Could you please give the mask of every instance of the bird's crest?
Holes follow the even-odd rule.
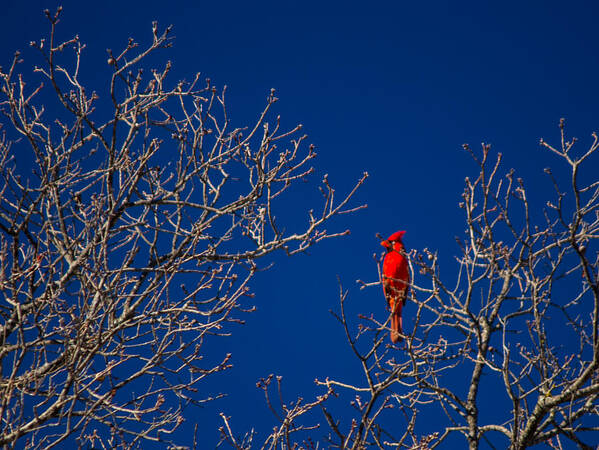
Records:
[[[407,231],[398,231],[394,233],[386,240],[390,242],[401,241],[401,240],[406,232]]]

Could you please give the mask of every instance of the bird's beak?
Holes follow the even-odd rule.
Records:
[[[381,242],[381,245],[385,247],[385,248],[389,248],[391,247],[391,243],[390,245],[389,241],[385,240]]]

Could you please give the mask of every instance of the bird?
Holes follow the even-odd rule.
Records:
[[[383,271],[382,278],[384,294],[387,301],[387,307],[392,312],[390,338],[393,343],[399,343],[402,339],[402,309],[405,304],[410,280],[408,262],[405,253],[405,249],[402,241],[405,231],[398,231],[391,235],[388,239],[382,241],[381,245],[385,247],[387,251],[383,263]]]

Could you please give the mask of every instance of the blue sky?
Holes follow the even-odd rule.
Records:
[[[504,154],[506,168],[515,167],[538,199],[549,187],[541,170],[557,160],[539,148],[539,138],[557,142],[559,118],[566,117],[569,133],[579,137],[582,145],[590,142],[590,132],[599,129],[599,39],[596,33],[597,5],[593,2],[379,2],[369,3],[290,1],[283,2],[149,1],[62,2],[64,11],[59,32],[63,39],[77,33],[86,44],[87,76],[91,83],[108,75],[105,48],[120,49],[130,35],[140,42],[149,42],[151,21],[174,26],[174,47],[156,58],[173,61],[173,78],[191,78],[198,70],[217,86],[229,86],[229,111],[235,122],[248,124],[257,117],[271,88],[278,89],[276,110],[287,127],[301,122],[318,152],[316,183],[325,172],[342,194],[366,171],[371,175],[354,202],[368,204],[368,209],[332,222],[331,229],[352,229],[349,237],[327,242],[296,258],[276,257],[274,269],[257,277],[254,283],[257,309],[223,346],[222,352],[232,352],[234,368],[210,388],[230,390],[230,397],[208,406],[197,414],[209,441],[217,440],[218,411],[233,417],[232,423],[239,433],[253,427],[267,431],[273,422],[254,383],[271,372],[282,375],[288,397],[315,395],[313,379],[330,375],[353,378],[357,367],[344,340],[343,332],[327,311],[338,306],[337,275],[350,290],[352,314],[385,315],[383,295],[372,290],[365,294],[356,289],[355,279],[373,281],[377,276],[372,254],[382,251],[374,234],[387,235],[399,229],[408,230],[404,241],[409,248],[435,247],[448,259],[459,251],[453,237],[463,232],[461,211],[457,207],[465,176],[477,174],[475,167],[461,147],[466,141],[476,148],[483,140]],[[4,0],[0,31],[0,65],[7,66],[15,49],[23,49],[25,60],[33,55],[27,44],[46,35],[48,27],[41,10],[54,7],[58,2]],[[404,324],[410,325],[408,304]]]

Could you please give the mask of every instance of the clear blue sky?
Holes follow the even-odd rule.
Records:
[[[355,200],[368,203],[368,209],[333,223],[331,229],[351,228],[351,237],[327,242],[297,258],[276,257],[273,270],[259,275],[254,283],[257,311],[222,344],[222,353],[232,352],[234,368],[208,388],[229,391],[229,398],[208,405],[196,415],[209,443],[217,440],[218,411],[233,416],[232,424],[239,433],[251,427],[267,432],[273,422],[254,383],[271,372],[282,375],[289,400],[301,393],[306,399],[317,393],[312,380],[329,375],[353,379],[358,368],[346,344],[343,332],[327,311],[338,307],[337,274],[350,290],[350,312],[385,316],[384,299],[379,291],[358,292],[355,279],[374,280],[377,272],[371,254],[382,251],[374,233],[386,235],[399,229],[408,230],[404,241],[409,248],[437,248],[448,257],[459,252],[453,237],[463,232],[461,211],[457,208],[464,178],[477,172],[460,145],[467,142],[476,148],[483,140],[505,155],[506,166],[515,167],[536,196],[547,188],[541,169],[557,161],[538,147],[539,137],[557,141],[559,118],[566,117],[569,131],[588,144],[591,132],[599,129],[599,39],[596,32],[599,7],[595,2],[386,2],[360,3],[309,1],[250,2],[133,0],[92,2],[65,0],[60,32],[63,39],[77,33],[86,44],[85,58],[99,79],[108,72],[105,48],[121,49],[130,35],[140,42],[149,42],[151,21],[174,26],[174,48],[159,57],[174,62],[173,77],[190,78],[199,70],[217,86],[229,85],[229,112],[239,124],[253,121],[272,87],[280,99],[276,107],[286,126],[302,123],[318,153],[316,182],[326,172],[341,194],[366,170],[371,176]],[[33,55],[27,43],[46,35],[48,27],[41,10],[56,7],[57,2],[4,0],[0,22],[0,65],[9,65],[14,49],[23,49],[26,60]],[[405,308],[405,326],[410,327],[410,305]],[[192,419],[180,432],[193,430]]]

